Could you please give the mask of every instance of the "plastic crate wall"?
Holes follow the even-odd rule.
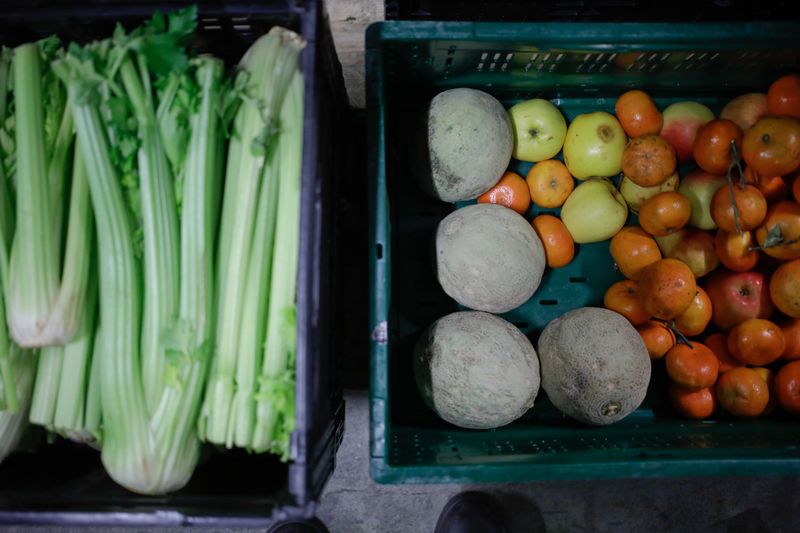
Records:
[[[256,2],[157,2],[95,1],[75,5],[34,0],[26,3],[4,2],[0,10],[0,43],[10,46],[56,33],[65,41],[83,42],[110,33],[118,22],[131,27],[150,17],[156,8],[164,11],[195,3],[199,6],[199,25],[194,46],[224,59],[231,68],[254,40],[274,25],[282,25],[301,33],[308,43],[300,58],[305,81],[304,144],[301,198],[301,242],[297,299],[298,311],[296,426],[291,443],[291,461],[287,464],[270,455],[252,455],[239,450],[220,452],[208,447],[189,484],[182,490],[164,497],[144,497],[130,493],[113,483],[103,469],[97,452],[62,440],[50,446],[35,441],[27,451],[14,454],[0,465],[0,523],[108,525],[169,525],[266,526],[279,517],[310,516],[330,474],[343,433],[344,413],[338,355],[332,348],[330,319],[335,298],[335,242],[338,232],[333,204],[344,162],[340,136],[333,128],[347,127],[346,100],[342,78],[324,11],[315,0]]]

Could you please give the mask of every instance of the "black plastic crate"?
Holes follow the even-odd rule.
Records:
[[[115,484],[103,470],[98,451],[63,440],[48,445],[42,439],[0,463],[0,523],[99,525],[153,525],[266,526],[278,519],[313,515],[315,504],[334,468],[335,455],[342,438],[344,419],[340,366],[332,338],[331,318],[337,289],[335,279],[337,227],[335,200],[338,180],[344,173],[343,128],[347,127],[347,105],[340,68],[323,8],[316,0],[292,0],[251,2],[95,1],[74,5],[66,2],[34,0],[23,2],[0,1],[0,43],[11,46],[57,33],[64,41],[82,42],[109,35],[117,22],[133,27],[150,17],[156,9],[166,11],[197,3],[199,22],[195,47],[223,58],[232,67],[255,39],[277,24],[300,32],[307,42],[300,59],[305,81],[304,144],[301,199],[302,203],[298,290],[297,294],[296,425],[290,448],[291,461],[283,464],[276,456],[249,454],[240,450],[219,451],[208,445],[190,483],[182,490],[164,497],[147,497],[133,494]]]

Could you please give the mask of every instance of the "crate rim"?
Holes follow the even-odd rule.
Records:
[[[366,50],[376,50],[388,41],[401,39],[405,41],[464,40],[494,43],[523,43],[527,40],[536,40],[545,43],[570,43],[580,38],[582,44],[628,45],[633,48],[639,48],[643,45],[679,41],[689,47],[699,43],[710,46],[725,45],[728,49],[739,43],[747,47],[759,46],[774,47],[776,41],[798,41],[799,21],[705,22],[670,23],[666,22],[471,22],[453,21],[449,22],[390,20],[371,23],[366,30]]]

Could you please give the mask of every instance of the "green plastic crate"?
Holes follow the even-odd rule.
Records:
[[[367,66],[370,198],[371,442],[371,477],[384,483],[527,481],[531,480],[724,475],[783,475],[800,473],[800,422],[780,415],[746,422],[723,417],[694,423],[677,417],[667,405],[663,364],[654,362],[653,379],[644,404],[623,421],[608,427],[588,427],[564,418],[547,400],[542,390],[532,411],[508,427],[488,431],[464,430],[446,423],[426,407],[414,383],[411,354],[420,333],[434,320],[459,308],[438,286],[431,267],[430,243],[438,222],[455,207],[426,197],[418,187],[408,167],[407,139],[414,119],[437,92],[454,87],[474,87],[491,93],[508,107],[525,98],[550,98],[570,120],[579,113],[600,109],[612,112],[616,98],[631,86],[649,91],[661,108],[677,100],[701,101],[717,112],[729,98],[748,91],[764,91],[779,74],[800,70],[800,23],[687,24],[683,23],[468,23],[386,22],[373,25],[367,31]],[[563,269],[547,270],[540,288],[528,303],[503,316],[520,327],[534,343],[546,322],[568,310],[588,305],[601,306],[604,291],[617,278],[606,242],[580,246],[573,262]],[[532,164],[513,162],[513,168],[524,175]],[[544,211],[532,206],[527,218]]]

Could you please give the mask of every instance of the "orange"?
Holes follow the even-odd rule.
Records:
[[[722,374],[719,378],[715,388],[719,406],[732,415],[742,417],[758,417],[765,411],[769,401],[769,392],[767,383],[755,370],[745,367],[736,367]]]
[[[566,227],[560,219],[550,214],[542,214],[535,217],[532,222],[533,227],[543,244],[548,266],[552,268],[560,268],[570,263],[574,256],[575,250],[573,238]]]
[[[638,226],[626,226],[613,236],[610,243],[610,252],[619,269],[626,278],[636,280],[644,267],[662,258],[661,252],[655,240]]]
[[[691,204],[689,199],[681,193],[673,191],[663,191],[649,198],[641,205],[638,215],[639,225],[648,233],[655,236],[665,236],[682,229],[689,221],[691,214]]]
[[[667,258],[655,262],[642,269],[639,279],[639,293],[644,310],[652,316],[665,320],[670,320],[678,316],[688,308],[697,293],[697,287],[694,275],[686,264],[676,259]]]
[[[774,384],[775,380],[775,373],[771,370],[765,367],[754,367],[753,370],[757,372],[760,377],[764,380],[768,388],[769,397],[767,405],[763,413],[765,415],[770,414],[777,407],[777,401],[775,388]]]
[[[643,340],[648,351],[650,358],[654,360],[664,357],[669,350],[675,345],[676,341],[675,335],[671,329],[664,323],[656,320],[648,320],[647,322],[636,327],[636,328]]]
[[[507,171],[493,188],[478,197],[477,203],[491,203],[501,205],[509,208],[523,215],[528,210],[531,200],[528,188],[524,179],[519,175],[511,171]]]
[[[777,373],[774,384],[779,403],[784,410],[789,413],[796,416],[800,416],[800,361],[792,361],[781,368]]]
[[[710,322],[712,317],[712,303],[705,290],[698,286],[696,294],[688,308],[675,318],[675,325],[679,332],[688,337],[698,335],[704,331]]]
[[[675,383],[670,383],[668,389],[668,394],[671,404],[680,415],[686,418],[699,420],[709,417],[714,411],[716,407],[716,399],[712,387],[706,387],[698,390],[686,389]]]
[[[756,187],[748,184],[743,188],[738,185],[724,186],[717,190],[712,199],[710,211],[712,218],[719,228],[731,232],[746,231],[755,229],[763,222],[767,212],[767,202],[763,194]],[[734,203],[737,209],[734,210]],[[736,211],[738,209],[738,217]]]
[[[800,359],[800,319],[787,318],[787,319],[777,322],[784,334],[786,345],[781,358],[787,360],[793,360]]]
[[[630,90],[621,95],[615,105],[615,113],[620,123],[628,136],[634,138],[646,134],[658,134],[661,130],[663,123],[663,117],[650,96],[642,90]]]
[[[673,382],[688,390],[698,390],[714,385],[718,377],[719,363],[713,352],[701,342],[692,341],[691,347],[685,344],[677,344],[666,354],[666,370]]]
[[[770,115],[784,115],[800,117],[800,76],[793,74],[788,74],[774,81],[770,86],[767,93],[767,109]]]
[[[757,123],[748,130],[744,137],[742,145],[742,159],[757,175],[766,177],[787,175],[797,169],[800,164],[800,120],[793,117],[766,116],[759,119]]]
[[[737,272],[744,272],[753,269],[758,262],[760,255],[758,251],[751,248],[755,245],[752,231],[745,231],[741,233],[734,231],[732,232],[719,229],[715,236],[715,251],[721,263],[730,270]]]
[[[758,366],[769,364],[781,357],[785,348],[785,339],[782,331],[775,323],[765,319],[753,318],[744,321],[733,328],[728,334],[728,349],[733,356],[745,363]]]
[[[758,243],[765,254],[778,259],[786,260],[800,258],[800,204],[793,201],[782,201],[770,207],[763,222],[757,229],[755,235]]]
[[[701,169],[712,174],[726,174],[733,161],[733,155],[732,144],[735,143],[740,154],[744,134],[741,129],[732,121],[718,118],[708,122],[698,129],[692,149],[695,161]]]
[[[656,133],[648,133],[632,139],[623,151],[621,166],[624,175],[641,187],[649,187],[656,186],[664,182],[675,170],[677,162],[675,150],[671,143]]]
[[[782,264],[776,269],[770,279],[770,296],[773,303],[781,312],[790,317],[795,318],[800,318],[800,259],[795,259]]]
[[[638,294],[638,285],[636,281],[632,280],[622,280],[611,285],[607,290],[604,297],[604,305],[605,307],[622,315],[631,322],[634,326],[643,324],[649,320],[650,316],[644,309]]]
[[[727,333],[718,332],[710,335],[705,339],[704,344],[712,351],[719,361],[719,372],[722,373],[734,368],[744,366],[744,363],[733,357],[727,347]]]
[[[530,197],[535,205],[545,208],[557,208],[563,204],[574,188],[574,180],[564,163],[558,160],[552,159],[537,162],[529,172],[526,179]]]

